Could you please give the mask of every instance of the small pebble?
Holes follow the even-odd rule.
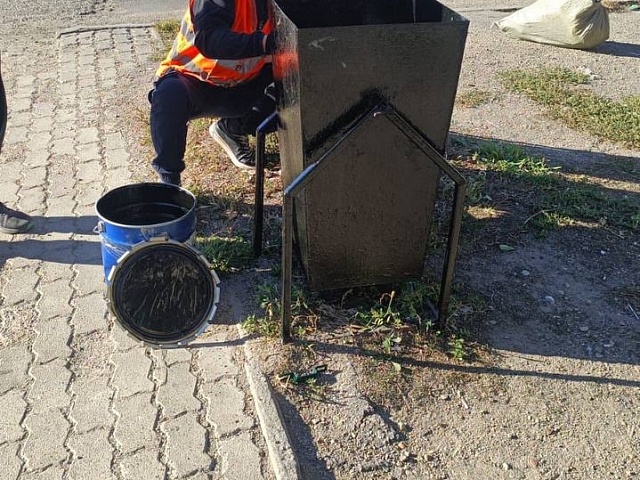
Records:
[[[522,273],[522,276],[526,277],[530,276],[530,272],[527,270],[522,270],[521,275]]]

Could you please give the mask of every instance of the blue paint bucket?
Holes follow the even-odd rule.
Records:
[[[194,233],[196,224],[196,198],[192,193],[178,186],[158,183],[141,183],[123,186],[110,191],[96,202],[96,211],[99,221],[96,230],[101,236],[101,249],[105,280],[109,285],[109,277],[118,260],[135,245],[156,238],[162,237],[182,243],[189,241]]]
[[[177,186],[155,183],[142,183],[124,186],[110,191],[97,201],[96,209],[99,220],[97,230],[100,234],[104,272],[108,291],[108,302],[117,322],[130,336],[155,348],[173,348],[186,345],[212,325],[220,296],[219,279],[204,256],[190,244],[196,225],[196,199],[193,194]]]

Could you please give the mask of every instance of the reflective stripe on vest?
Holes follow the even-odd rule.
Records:
[[[192,19],[192,8],[195,0],[191,0],[182,21],[180,30],[175,39],[171,50],[156,72],[156,79],[172,70],[198,78],[213,85],[229,87],[245,82],[257,76],[266,62],[266,56],[261,56],[241,59],[225,60],[208,58],[201,54],[195,45],[195,34]],[[231,31],[238,33],[254,33],[258,27],[258,17],[254,0],[235,0],[235,19]],[[261,31],[265,34],[271,33],[271,21],[267,20]]]

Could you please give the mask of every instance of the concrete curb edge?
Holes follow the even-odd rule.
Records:
[[[270,462],[277,480],[301,480],[300,469],[283,422],[282,415],[274,398],[271,387],[266,377],[255,365],[255,359],[246,344],[244,350],[246,359],[245,370],[254,402],[262,433],[268,448]]]

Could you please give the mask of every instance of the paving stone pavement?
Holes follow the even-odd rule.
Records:
[[[136,75],[139,64],[148,63],[156,36],[151,29],[141,25],[65,31],[49,47],[49,57],[25,55],[19,46],[10,46],[2,58],[9,99],[9,123],[2,155],[0,200],[34,216],[36,226],[30,234],[14,236],[0,234],[0,475],[0,480],[27,479],[242,479],[274,478],[254,410],[253,399],[247,392],[242,345],[232,321],[202,339],[199,348],[160,350],[146,348],[126,336],[110,315],[106,304],[98,235],[92,231],[97,222],[93,205],[106,191],[131,182],[127,133],[117,124],[122,103],[118,98],[120,80]]]

